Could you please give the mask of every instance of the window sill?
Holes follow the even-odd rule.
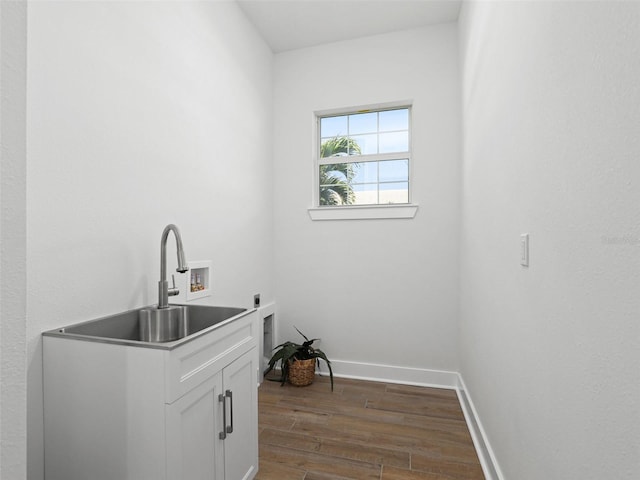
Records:
[[[418,209],[418,204],[403,204],[401,205],[376,205],[341,207],[312,207],[308,209],[309,215],[312,221],[333,220],[356,220],[379,219],[409,219],[414,218]]]

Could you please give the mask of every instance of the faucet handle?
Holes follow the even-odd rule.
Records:
[[[172,288],[169,288],[168,291],[168,296],[175,296],[179,294],[179,289],[176,288],[175,279],[175,277],[173,273],[172,276],[172,284],[173,284]]]

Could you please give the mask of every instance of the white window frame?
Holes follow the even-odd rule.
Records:
[[[407,101],[378,104],[319,111],[314,112],[314,139],[312,205],[308,210],[311,220],[341,220],[415,218],[419,205],[412,203],[413,180],[412,173],[412,152],[412,101]],[[407,108],[409,112],[409,149],[406,155],[402,152],[398,153],[370,154],[340,157],[339,163],[357,163],[389,160],[408,159],[409,163],[408,182],[408,203],[396,204],[341,205],[337,206],[319,204],[320,195],[319,170],[321,164],[320,153],[321,140],[320,135],[320,120],[324,117],[354,114],[396,109]]]

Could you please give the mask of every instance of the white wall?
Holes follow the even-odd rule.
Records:
[[[332,360],[371,363],[422,369],[457,370],[456,340],[457,334],[459,199],[459,86],[456,25],[448,24],[281,53],[275,56],[274,214],[275,232],[275,266],[280,340],[296,338],[295,325],[308,335],[322,338],[320,346]],[[372,104],[413,99],[413,201],[421,206],[413,220],[310,221],[307,209],[312,203],[314,111]]]
[[[460,24],[462,60],[464,126],[463,159],[463,222],[461,248],[461,371],[506,478],[522,480],[636,479],[640,468],[640,321],[640,186],[640,109],[640,3],[634,2],[475,2],[464,6]],[[519,234],[530,233],[530,268],[519,265]]]
[[[223,305],[252,306],[254,293],[261,293],[265,302],[272,300],[272,203],[271,188],[272,54],[234,2],[30,2],[28,13],[28,205],[29,479],[42,478],[42,442],[41,331],[157,302],[160,238],[164,225],[174,223],[181,229],[187,260],[211,260],[213,265],[213,295],[202,302]],[[168,272],[175,271],[176,258],[173,237],[169,239]],[[172,302],[184,301],[184,295],[171,298]],[[175,274],[178,281],[185,282],[185,275]]]
[[[27,439],[26,430],[26,404],[27,390],[26,367],[26,197],[25,189],[26,173],[26,85],[27,15],[26,2],[0,2],[0,206],[0,438],[0,478],[13,479],[25,478],[26,472]]]

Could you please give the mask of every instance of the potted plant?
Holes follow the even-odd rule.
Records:
[[[310,339],[294,326],[295,330],[306,340],[301,344],[288,341],[275,347],[275,352],[269,361],[269,365],[265,374],[269,372],[280,362],[281,376],[279,380],[283,386],[288,381],[292,384],[298,386],[304,386],[312,383],[315,375],[315,368],[321,359],[325,361],[329,370],[331,386],[333,392],[333,376],[331,364],[324,352],[311,346],[317,339]]]

